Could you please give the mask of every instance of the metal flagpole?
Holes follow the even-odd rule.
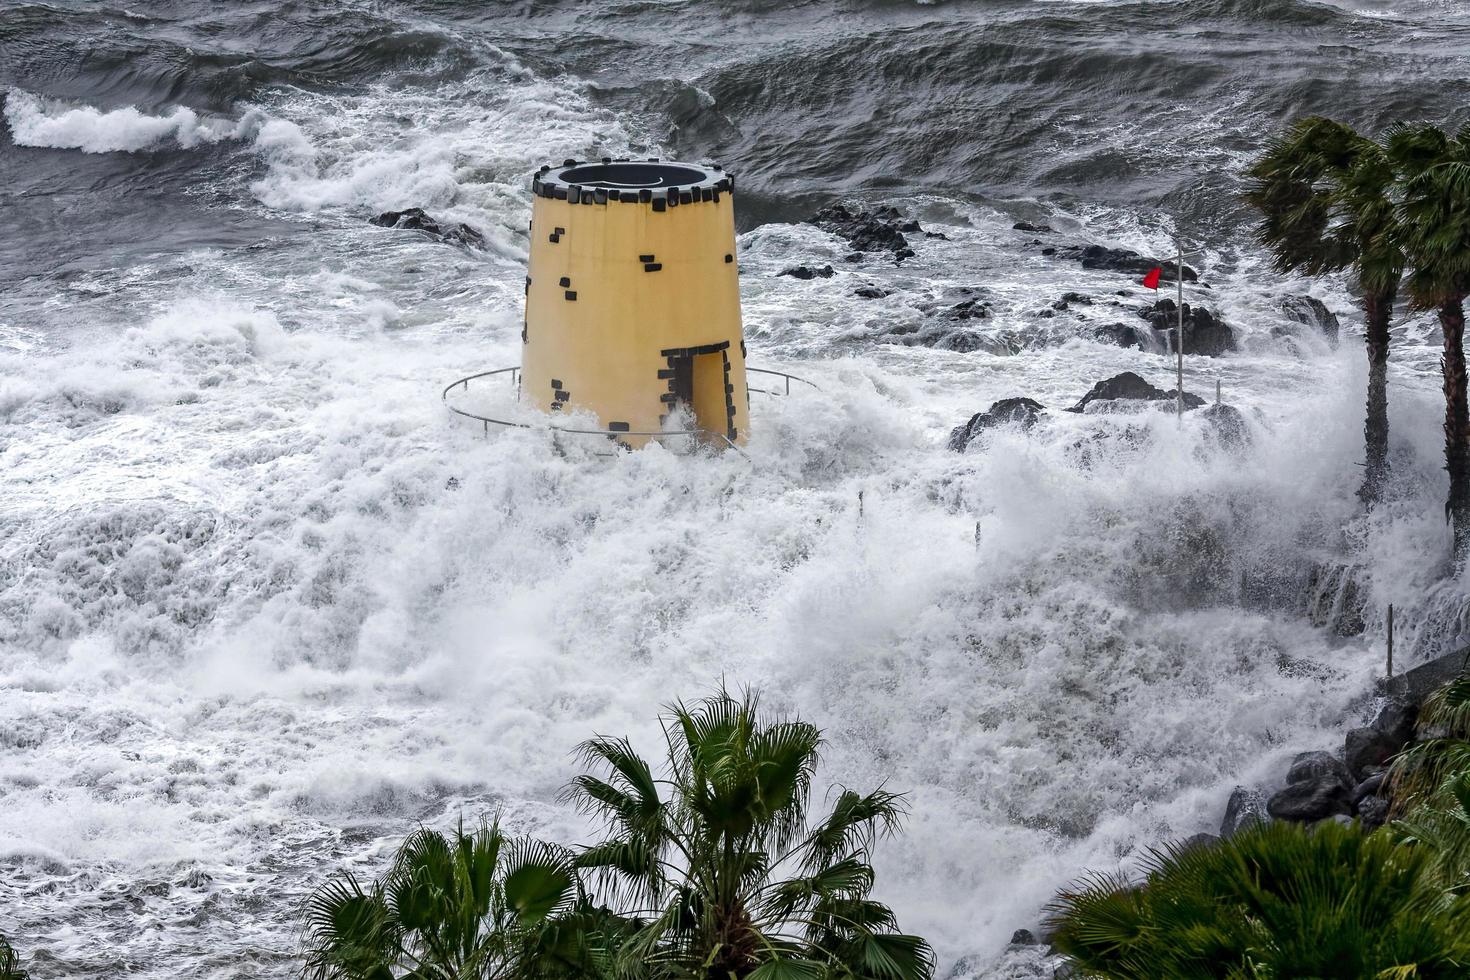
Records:
[[[1176,418],[1181,420],[1184,409],[1183,366],[1184,331],[1183,296],[1182,283],[1183,258],[1187,255],[1192,256],[1201,254],[1201,250],[1185,252],[1176,238],[1176,282],[1177,294],[1176,373]]]

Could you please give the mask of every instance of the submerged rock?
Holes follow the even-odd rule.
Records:
[[[983,431],[1004,424],[1018,424],[1024,429],[1030,429],[1045,413],[1045,407],[1030,398],[1014,397],[995,401],[986,412],[976,414],[965,424],[957,427],[952,431],[947,448],[956,451],[962,451]]]
[[[1243,414],[1233,406],[1221,402],[1210,406],[1200,413],[1200,417],[1207,421],[1211,437],[1221,448],[1232,450],[1243,448],[1250,444],[1250,432]]]
[[[1340,334],[1340,323],[1337,316],[1319,300],[1309,295],[1294,295],[1285,297],[1280,305],[1287,317],[1297,323],[1313,328],[1326,338],[1333,347],[1337,346]]]
[[[867,299],[877,299],[884,298],[891,294],[888,291],[874,285],[867,285],[854,290],[854,295]]]
[[[801,265],[782,270],[777,276],[789,276],[801,280],[810,280],[814,278],[830,278],[835,275],[835,270],[831,265],[815,268]]]
[[[1204,307],[1193,307],[1187,302],[1183,306],[1185,349],[1186,354],[1199,354],[1214,356],[1237,349],[1237,343],[1232,329]],[[1147,321],[1153,329],[1165,337],[1166,349],[1171,352],[1175,351],[1179,308],[1172,299],[1162,299],[1140,311],[1140,316]]]
[[[1013,225],[1013,229],[1026,232],[1035,233],[1050,233],[1055,230],[1050,226],[1045,224],[1036,225],[1025,221],[1018,221]]]
[[[818,211],[809,221],[817,227],[846,239],[851,247],[861,252],[878,251],[891,251],[899,259],[914,255],[904,231],[921,231],[917,222],[905,218],[893,207],[885,206],[870,210],[855,208],[842,203],[835,203]]]
[[[1166,391],[1155,387],[1133,372],[1125,372],[1112,378],[1099,382],[1074,406],[1066,411],[1082,414],[1093,402],[1122,401],[1173,401],[1176,397],[1176,390]],[[1196,408],[1205,404],[1204,399],[1187,391],[1183,396],[1186,408]]]
[[[486,241],[484,236],[469,225],[461,223],[447,225],[439,222],[420,208],[415,207],[400,211],[390,211],[382,213],[370,220],[372,224],[383,227],[418,230],[447,242],[482,249]]]

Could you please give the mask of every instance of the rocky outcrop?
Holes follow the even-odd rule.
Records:
[[[1141,254],[1132,250],[1113,248],[1094,244],[1083,246],[1069,246],[1058,248],[1057,254],[1080,261],[1083,268],[1120,272],[1143,277],[1155,268],[1161,268],[1161,281],[1174,282],[1176,277],[1176,266]],[[1198,280],[1198,273],[1187,265],[1183,267],[1182,277],[1185,282],[1194,282]]]
[[[1340,323],[1337,316],[1319,300],[1309,295],[1292,295],[1284,298],[1281,303],[1281,307],[1286,316],[1294,322],[1309,327],[1318,332],[1335,348],[1338,344],[1340,333]]]
[[[778,273],[778,276],[787,276],[801,280],[810,280],[816,278],[831,278],[836,274],[834,269],[830,264],[817,268],[801,265],[785,269]]]
[[[1161,348],[1152,342],[1154,339],[1150,330],[1123,323],[1112,323],[1092,326],[1093,335],[1098,341],[1126,348],[1135,348],[1143,350],[1160,350]]]
[[[966,424],[957,427],[952,431],[948,444],[949,449],[962,452],[975,438],[988,429],[1005,424],[1017,424],[1023,429],[1030,429],[1045,413],[1045,407],[1030,398],[1014,397],[997,401],[985,412],[975,414]]]
[[[1097,383],[1078,403],[1066,411],[1083,414],[1092,404],[1121,401],[1175,401],[1176,390],[1166,391],[1153,386],[1138,375],[1131,372],[1124,373]],[[1206,404],[1203,399],[1186,391],[1184,398],[1185,408],[1196,408]],[[1099,404],[1097,410],[1103,410],[1106,406]]]
[[[971,298],[939,311],[937,315],[945,319],[954,320],[986,319],[991,316],[991,306],[990,302],[975,298]]]
[[[842,203],[836,203],[821,209],[809,221],[825,231],[843,238],[858,252],[891,251],[897,261],[914,254],[905,233],[922,231],[917,221],[906,219],[893,207],[885,206],[870,210],[855,208]]]
[[[1013,225],[1012,229],[1032,233],[1050,233],[1055,230],[1050,226],[1045,224],[1036,225],[1025,221],[1019,221]]]
[[[1204,307],[1194,307],[1185,302],[1183,309],[1185,353],[1213,356],[1238,349],[1233,331]],[[1140,315],[1153,329],[1166,337],[1167,351],[1175,351],[1179,307],[1172,299],[1162,299],[1140,311]]]
[[[854,295],[867,299],[879,299],[884,298],[890,295],[889,291],[883,289],[875,285],[870,284],[854,290]]]
[[[1287,775],[1287,785],[1268,799],[1267,812],[1275,819],[1299,822],[1314,822],[1336,816],[1353,814],[1352,794],[1355,784],[1343,762],[1327,752],[1303,752],[1295,758]]]
[[[382,227],[417,230],[449,243],[476,248],[484,248],[486,243],[484,235],[465,223],[443,224],[419,208],[414,207],[401,211],[390,211],[382,213],[371,219],[371,223]]]

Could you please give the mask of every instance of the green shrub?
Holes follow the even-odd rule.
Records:
[[[1470,900],[1449,894],[1441,886],[1433,858],[1426,849],[1398,847],[1391,834],[1365,834],[1356,826],[1327,822],[1310,827],[1283,822],[1252,828],[1222,842],[1198,847],[1174,846],[1154,853],[1146,865],[1147,881],[1136,885],[1119,876],[1092,876],[1079,889],[1062,894],[1052,908],[1056,944],[1086,975],[1120,980],[1157,980],[1161,978],[1282,978],[1365,978],[1433,980],[1470,977]]]

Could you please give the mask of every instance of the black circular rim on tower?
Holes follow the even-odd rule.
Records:
[[[656,158],[641,160],[605,157],[596,161],[565,160],[560,167],[542,166],[532,178],[531,189],[536,196],[566,200],[574,204],[651,203],[657,212],[679,205],[719,200],[722,194],[734,192],[734,178],[717,165],[660,160]]]
[[[562,170],[555,179],[568,184],[622,190],[633,190],[676,187],[698,184],[707,177],[705,171],[681,165],[658,162],[630,162],[621,162],[586,164]]]

